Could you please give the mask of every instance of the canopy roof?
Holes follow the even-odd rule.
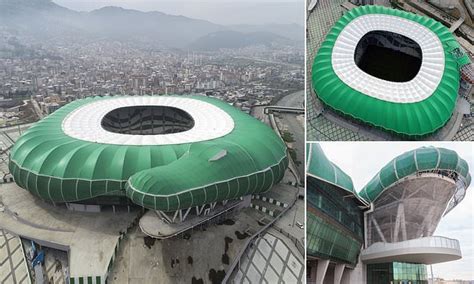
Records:
[[[321,180],[337,186],[353,194],[358,197],[353,184],[351,177],[341,170],[338,166],[334,164],[327,158],[322,149],[320,145],[316,143],[308,144],[306,156],[307,170],[307,175]]]
[[[54,202],[73,202],[106,195],[126,196],[139,205],[156,210],[171,211],[235,198],[268,190],[282,178],[288,163],[286,146],[271,128],[250,116],[219,100],[201,96],[153,97],[96,97],[75,101],[59,109],[27,130],[16,142],[11,152],[9,167],[16,183],[42,199]],[[133,135],[108,132],[101,128],[102,118],[110,111],[124,106],[171,105],[189,113],[195,122],[191,129],[178,133],[170,133],[155,135]]]
[[[432,19],[403,11],[391,9],[380,6],[362,6],[350,10],[336,23],[327,36],[314,60],[312,71],[312,82],[315,93],[326,105],[344,114],[385,130],[408,136],[422,136],[432,133],[446,124],[455,109],[460,77],[460,68],[468,63],[469,59],[448,29],[440,23]],[[421,47],[422,61],[420,69],[415,77],[407,82],[393,82],[375,77],[361,70],[355,63],[355,53],[357,45],[364,35],[373,31],[385,31],[402,35],[414,41]]]
[[[467,188],[471,181],[471,177],[469,173],[469,167],[466,161],[460,157],[455,151],[443,148],[429,147],[424,147],[409,151],[395,158],[382,168],[363,189],[359,192],[360,196],[369,202],[375,201],[378,197],[382,195],[385,190],[405,177],[424,171],[439,170],[446,170],[456,172],[460,180],[464,183],[464,187]]]

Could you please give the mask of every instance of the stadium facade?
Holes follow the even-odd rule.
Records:
[[[312,83],[315,94],[326,106],[347,119],[356,121],[408,139],[417,139],[432,134],[447,124],[454,113],[458,99],[462,71],[471,65],[469,56],[465,53],[451,32],[442,24],[430,18],[399,10],[392,9],[381,6],[361,6],[346,12],[328,33],[315,58],[312,69]]]
[[[307,159],[307,227],[308,283],[428,283],[426,265],[450,261],[462,258],[458,240],[433,235],[441,218],[461,202],[471,181],[468,165],[456,152],[443,148],[425,147],[406,152],[387,163],[359,193],[354,188],[351,178],[327,158],[318,144],[308,144]]]
[[[208,214],[220,203],[224,206],[230,200],[241,200],[246,196],[267,191],[281,180],[288,165],[286,146],[276,133],[266,125],[222,101],[202,96],[114,96],[110,97],[92,97],[70,103],[32,126],[18,140],[11,151],[9,167],[16,183],[42,200],[54,203],[64,203],[73,208],[99,208],[106,205],[136,205],[153,210],[169,223],[185,221],[186,216]]]

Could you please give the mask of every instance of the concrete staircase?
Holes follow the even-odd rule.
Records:
[[[288,207],[288,204],[279,201],[275,199],[260,195],[252,195],[251,207],[264,213],[272,217],[276,217],[279,214],[286,208]]]

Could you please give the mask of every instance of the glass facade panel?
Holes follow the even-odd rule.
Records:
[[[321,218],[308,211],[307,214],[307,249],[308,255],[345,263],[355,265],[362,245],[362,242],[352,237],[348,234],[330,224]]]
[[[392,284],[428,284],[426,265],[422,264],[393,262],[392,263],[368,264],[367,267],[367,284],[389,283]]]
[[[336,221],[359,237],[362,242],[363,239],[363,215],[362,211],[358,206],[357,199],[348,192],[330,184],[318,180],[310,177],[307,180],[307,201],[309,206],[312,206],[333,218]]]

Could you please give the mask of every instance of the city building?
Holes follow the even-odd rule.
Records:
[[[460,99],[458,95],[461,79],[469,77],[470,59],[448,28],[436,20],[400,10],[391,9],[381,6],[361,6],[348,11],[335,24],[326,36],[315,58],[312,68],[312,86],[317,97],[326,106],[347,120],[374,127],[385,132],[409,139],[418,139],[430,135],[446,125],[453,115]],[[461,70],[465,73],[462,77]]]
[[[267,191],[281,180],[288,165],[286,146],[278,135],[269,127],[248,115],[221,101],[203,96],[117,96],[113,97],[92,97],[67,104],[30,128],[17,140],[11,152],[9,168],[17,184],[42,200],[54,203],[66,203],[71,210],[100,211],[102,206],[135,205],[154,210],[163,222],[170,224],[183,222],[191,216],[210,215],[222,203],[221,210],[234,203],[250,203],[250,195]]]
[[[456,152],[444,148],[422,147],[402,154],[387,163],[359,193],[355,190],[351,178],[327,158],[318,144],[309,144],[307,155],[307,225],[308,283],[428,283],[428,278],[426,265],[456,260],[462,258],[459,241],[433,234],[440,220],[461,202],[471,181],[468,165]]]
[[[350,177],[334,164],[329,161],[318,144],[308,144],[307,167],[307,174],[306,178],[307,186],[307,267],[308,283],[340,283],[344,272],[348,278],[348,271],[357,267],[359,254],[364,242],[364,234],[363,211],[368,208],[368,203],[357,195]],[[352,277],[353,281],[362,279],[362,274],[358,278]]]

